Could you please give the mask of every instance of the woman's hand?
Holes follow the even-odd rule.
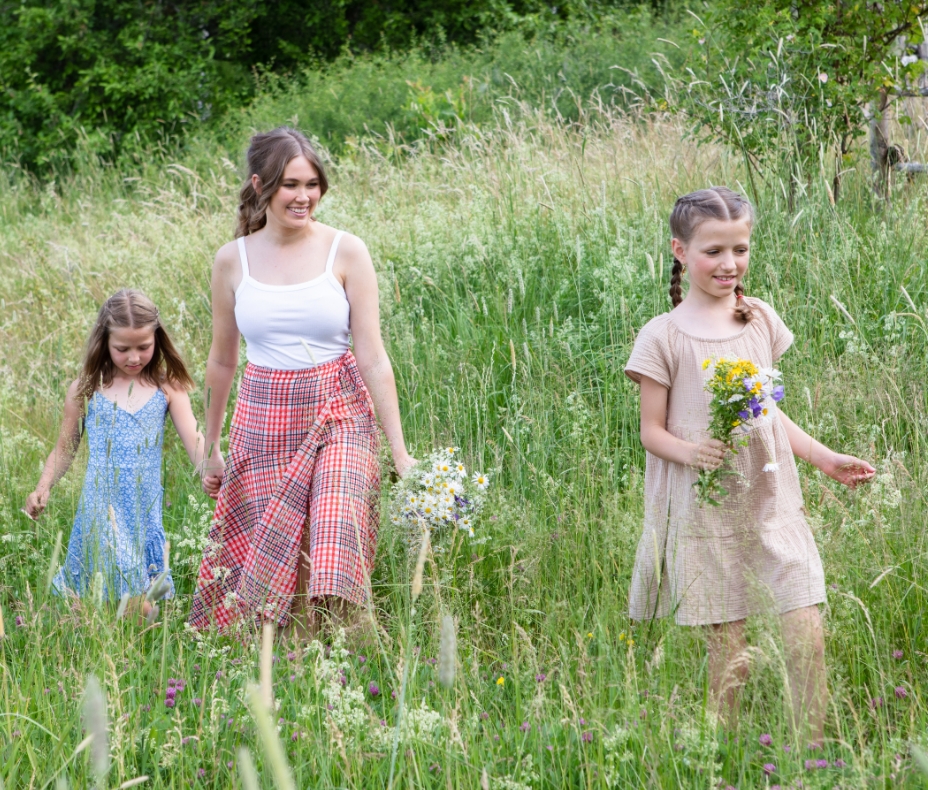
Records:
[[[46,507],[50,491],[36,490],[28,495],[25,506],[23,511],[30,519],[35,520],[43,513]]]
[[[876,471],[868,462],[850,455],[834,453],[825,456],[825,460],[821,463],[816,465],[823,473],[852,489],[856,488],[859,484],[867,482],[872,479]]]
[[[707,439],[695,445],[688,463],[689,466],[698,470],[709,471],[713,471],[719,468],[724,460],[725,454],[728,448],[723,442],[715,439]]]
[[[213,453],[211,457],[203,461],[200,466],[201,484],[204,492],[213,499],[217,499],[223,478],[225,465],[224,460],[220,452],[218,450]]]
[[[405,477],[418,462],[418,460],[412,457],[408,452],[404,452],[400,457],[394,456],[394,462],[397,473],[401,479]]]

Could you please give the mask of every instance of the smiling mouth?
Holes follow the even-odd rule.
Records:
[[[298,207],[288,207],[288,211],[298,216],[306,216],[308,212],[308,207],[296,208]]]

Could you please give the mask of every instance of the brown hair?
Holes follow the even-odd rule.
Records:
[[[78,387],[78,397],[82,400],[89,399],[98,387],[105,387],[113,382],[114,366],[110,356],[108,342],[111,329],[123,328],[151,328],[155,338],[155,349],[151,360],[139,375],[142,380],[158,387],[165,383],[177,388],[188,390],[193,388],[194,384],[183,361],[162,325],[157,308],[145,294],[137,290],[122,289],[107,300],[101,307],[95,324],[88,340]]]
[[[293,128],[281,126],[268,132],[254,135],[251,139],[247,154],[247,176],[240,192],[236,237],[246,236],[264,227],[266,223],[266,212],[268,203],[279,187],[287,164],[296,157],[304,156],[315,169],[319,177],[322,196],[327,192],[328,183],[322,160],[309,141],[303,134]],[[251,178],[253,174],[258,175],[261,183],[261,194],[255,190]]]
[[[741,195],[726,187],[714,186],[709,188],[696,191],[678,198],[672,211],[669,222],[672,237],[685,244],[691,240],[702,223],[709,220],[732,221],[747,219],[750,227],[754,221],[754,211],[750,202]],[[674,309],[683,299],[681,284],[683,271],[683,264],[674,256],[669,292]],[[735,289],[736,301],[735,314],[742,322],[749,322],[753,317],[753,311],[743,298],[745,292],[740,281]]]

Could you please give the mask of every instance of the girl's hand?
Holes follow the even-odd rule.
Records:
[[[24,509],[24,511],[29,518],[35,520],[44,512],[49,496],[49,492],[37,490],[28,495]]]
[[[399,457],[394,457],[394,462],[398,476],[403,479],[409,472],[418,462],[418,459],[413,458],[408,452]]]
[[[200,467],[201,483],[203,491],[213,499],[217,499],[224,474],[225,464],[221,454],[217,450],[210,458],[203,461]]]
[[[724,459],[727,448],[723,442],[715,439],[707,439],[702,442],[694,446],[688,465],[698,470],[713,471],[720,467]]]
[[[874,475],[876,471],[868,462],[846,454],[833,453],[818,467],[822,472],[853,490],[859,484],[868,482]]]

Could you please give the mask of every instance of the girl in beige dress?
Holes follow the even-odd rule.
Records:
[[[748,269],[753,210],[748,200],[724,187],[713,187],[678,198],[670,219],[674,260],[670,292],[674,310],[651,320],[639,333],[624,372],[641,387],[641,440],[647,452],[644,531],[638,547],[630,593],[630,616],[637,621],[673,614],[679,624],[708,626],[709,684],[715,703],[731,725],[737,716],[738,692],[748,672],[743,627],[746,616],[770,609],[781,615],[795,724],[807,726],[810,739],[821,742],[826,698],[822,626],[817,604],[825,601],[824,575],[817,549],[805,518],[794,454],[850,488],[871,478],[875,471],[866,461],[834,452],[809,436],[768,400],[767,415],[749,422],[746,445],[727,461],[733,472],[722,479],[728,492],[719,506],[696,504],[694,485],[699,470],[714,470],[724,462],[726,447],[708,436],[710,394],[705,389],[704,360],[728,356],[749,359],[759,367],[773,367],[794,338],[772,307],[762,301],[744,296],[742,281]],[[690,283],[685,298],[680,285],[685,274]]]

